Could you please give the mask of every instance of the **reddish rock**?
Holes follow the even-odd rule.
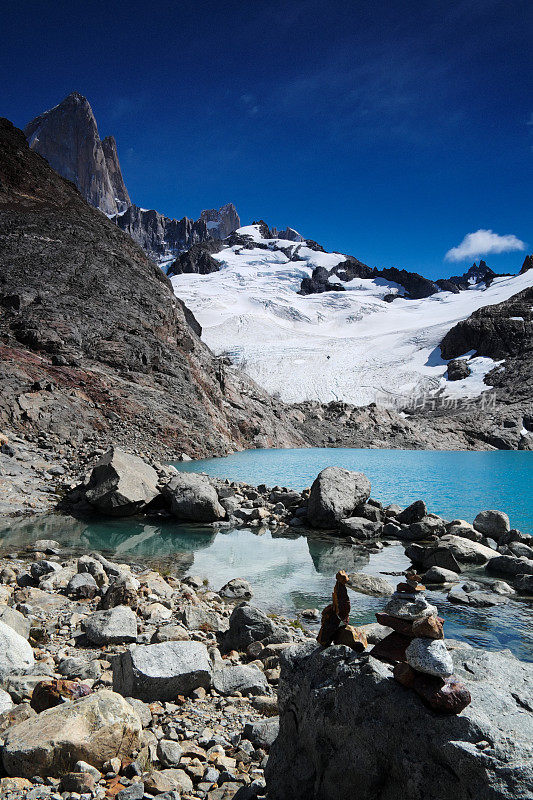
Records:
[[[373,647],[370,653],[373,657],[385,662],[393,664],[397,662],[405,661],[405,652],[407,647],[410,643],[411,639],[395,631],[387,636]]]
[[[87,685],[74,681],[63,679],[53,679],[49,681],[42,681],[37,684],[33,691],[30,703],[31,707],[39,713],[45,710],[59,705],[64,702],[77,700],[88,695],[93,691]]]
[[[336,633],[341,626],[348,625],[350,609],[350,602],[347,591],[346,586],[349,579],[347,574],[343,569],[336,574],[336,583],[332,595],[332,603],[323,610],[321,620],[321,627],[317,637],[317,641],[324,646],[328,646],[333,643]]]
[[[413,621],[412,626],[413,635],[415,638],[444,639],[443,626],[443,619],[432,615],[421,619]]]
[[[440,617],[434,615],[414,621],[404,620],[394,617],[384,612],[377,612],[376,617],[378,623],[386,627],[390,627],[395,631],[411,638],[427,638],[440,639],[444,638],[443,631],[444,620]]]
[[[348,625],[339,628],[335,634],[334,640],[334,644],[347,646],[357,652],[363,652],[368,645],[366,635],[362,631],[355,627],[350,625]]]
[[[423,585],[416,582],[410,583],[412,582],[404,583],[402,582],[397,585],[397,591],[403,593],[419,593],[425,591],[426,587]]]
[[[437,677],[417,672],[405,663],[397,663],[394,668],[394,677],[401,685],[414,690],[426,705],[434,711],[444,714],[458,714],[471,703],[471,696],[466,687],[453,676],[446,678]]]

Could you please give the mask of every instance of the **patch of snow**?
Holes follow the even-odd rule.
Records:
[[[496,361],[488,357],[472,357],[468,359],[468,363],[471,373],[467,378],[456,381],[449,381],[444,376],[441,380],[440,387],[444,389],[444,396],[452,398],[473,398],[478,397],[484,392],[493,388],[484,382],[485,376],[493,369],[504,364],[504,360]]]
[[[227,247],[212,256],[221,263],[221,271],[205,275],[185,274],[171,277],[175,293],[189,306],[203,328],[202,339],[217,353],[231,353],[251,377],[271,393],[277,392],[288,402],[308,399],[321,401],[340,400],[360,405],[441,389],[447,363],[441,358],[439,345],[448,330],[483,306],[500,303],[533,284],[533,270],[517,276],[495,278],[489,288],[481,283],[459,293],[442,292],[420,300],[408,300],[399,295],[391,304],[383,300],[387,294],[406,292],[402,286],[382,279],[355,279],[343,284],[345,291],[303,296],[298,294],[302,278],[309,277],[316,266],[333,267],[347,258],[343,254],[318,252],[297,244],[300,261],[291,261],[281,250],[257,248],[246,250],[239,246]],[[469,396],[487,389],[481,378],[496,364],[473,359],[473,374],[455,389]],[[257,225],[241,227],[237,232],[269,247],[295,247],[295,242],[263,239]],[[448,388],[453,382],[444,381]]]
[[[516,317],[511,317],[508,319],[512,320],[524,322],[524,318],[520,316],[514,316]]]

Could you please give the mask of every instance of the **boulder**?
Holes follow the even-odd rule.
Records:
[[[29,638],[30,628],[30,621],[25,616],[15,609],[6,605],[2,605],[0,608],[0,621],[7,625],[26,640]]]
[[[397,535],[400,540],[414,541],[418,541],[430,538],[434,536],[441,536],[445,533],[444,522],[439,518],[434,516],[426,515],[420,520],[411,524],[407,527],[401,528]]]
[[[340,520],[340,533],[342,536],[351,537],[359,541],[363,541],[372,540],[378,538],[383,528],[383,523],[371,521],[361,517],[350,517]]]
[[[398,522],[403,525],[410,525],[419,521],[427,515],[427,508],[425,502],[421,500],[417,500],[398,514],[395,516]]]
[[[98,585],[92,575],[88,573],[81,573],[77,572],[70,580],[66,588],[66,592],[68,596],[74,599],[90,599],[95,597],[98,592]]]
[[[515,580],[515,585],[518,592],[525,595],[533,595],[533,574],[519,574]]]
[[[337,528],[340,520],[349,517],[357,506],[367,501],[370,495],[371,485],[367,477],[362,473],[354,472],[338,467],[327,467],[319,473],[312,485],[308,503],[307,517],[312,526],[318,528]]]
[[[525,558],[506,555],[498,555],[490,559],[486,566],[487,571],[494,573],[499,573],[512,576],[523,575],[533,575],[533,560]]]
[[[210,523],[224,518],[226,513],[219,501],[216,490],[205,476],[194,473],[179,473],[173,477],[163,490],[165,496],[169,502],[172,514],[179,519],[189,520],[195,522]]]
[[[456,582],[461,579],[459,574],[451,570],[445,569],[442,567],[433,566],[425,572],[425,573],[422,577],[424,584],[442,584],[452,582]]]
[[[128,606],[117,606],[108,610],[97,611],[82,620],[82,627],[89,641],[96,645],[121,644],[135,642],[137,638],[137,618],[134,612]]]
[[[249,582],[243,578],[235,578],[226,583],[218,592],[221,596],[230,599],[248,599],[252,597],[253,593]]]
[[[406,662],[416,671],[439,677],[449,677],[453,672],[453,662],[451,657],[447,650],[443,639],[414,638],[406,649]]]
[[[278,691],[280,731],[272,746],[265,772],[269,800],[327,800],[354,796],[354,786],[358,800],[489,800],[525,800],[533,797],[533,756],[530,684],[533,677],[533,665],[519,661],[508,652],[487,652],[467,647],[453,651],[457,678],[464,684],[473,701],[458,715],[439,715],[429,711],[415,693],[392,680],[392,667],[364,654],[358,657],[344,647],[321,648],[313,643],[288,648],[281,657],[281,676]]]
[[[457,571],[452,565],[484,564],[497,555],[497,551],[480,543],[472,541],[461,536],[447,534],[440,538],[438,544],[420,548],[416,550],[406,549],[406,554],[417,563],[421,563],[426,569],[432,566],[440,566]]]
[[[76,763],[81,760],[102,771],[105,762],[113,758],[130,758],[139,747],[142,728],[139,718],[128,703],[119,695],[107,690],[103,690],[73,702],[67,702],[11,727],[6,733],[3,751],[3,764],[8,775],[25,777],[42,776],[52,776],[59,777],[66,772],[74,770]]]
[[[482,534],[498,541],[503,535],[510,531],[510,523],[508,515],[503,512],[495,510],[487,510],[479,513],[474,520],[473,527]]]
[[[405,548],[405,555],[410,558],[415,565],[425,570],[435,566],[457,574],[461,572],[461,568],[457,560],[448,547],[439,545],[422,546],[414,543]]]
[[[159,494],[157,472],[143,460],[116,447],[112,447],[100,460],[92,470],[85,492],[86,499],[99,512],[113,516],[127,516],[137,513],[156,498]]]
[[[353,590],[364,594],[378,596],[389,596],[393,594],[395,590],[393,586],[387,581],[380,577],[368,575],[364,573],[349,573],[348,578],[348,587]]]
[[[113,661],[113,689],[125,696],[137,698],[148,702],[156,700],[175,700],[178,695],[187,694],[199,687],[207,688],[211,685],[212,667],[206,646],[200,642],[186,641],[170,641],[162,643],[135,647],[115,657]]]
[[[127,606],[133,609],[137,609],[139,600],[138,595],[139,583],[137,579],[132,575],[125,573],[113,579],[109,584],[106,591],[101,598],[98,607],[101,609],[110,609],[119,606]]]
[[[478,531],[469,523],[463,520],[455,520],[446,525],[446,532],[451,535],[460,536],[486,545],[486,537]]]
[[[232,650],[245,651],[250,644],[273,636],[279,636],[281,641],[290,641],[290,636],[261,610],[247,603],[243,603],[234,609],[229,620],[229,628],[223,640],[223,650],[228,651]]]
[[[14,673],[27,673],[34,665],[34,659],[32,647],[25,638],[4,622],[0,621],[0,681]]]
[[[260,669],[252,667],[238,665],[225,667],[214,672],[212,684],[214,689],[221,695],[233,695],[238,691],[244,695],[257,695],[264,694],[268,687],[268,683],[264,674]]]

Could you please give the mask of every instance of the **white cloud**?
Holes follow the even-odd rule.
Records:
[[[467,234],[459,245],[449,250],[445,256],[445,260],[455,262],[478,257],[478,256],[508,252],[525,250],[526,246],[525,243],[512,234],[502,235],[495,233],[491,230],[480,229],[472,233]]]

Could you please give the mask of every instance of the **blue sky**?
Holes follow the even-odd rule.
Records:
[[[529,0],[335,0],[224,2],[90,2],[7,2],[0,13],[0,68],[3,77],[0,113],[21,126],[75,89],[90,99],[102,135],[115,134],[124,176],[134,203],[175,216],[198,216],[202,209],[234,201],[244,223],[260,218],[279,227],[289,224],[329,248],[351,253],[370,265],[403,267],[433,277],[461,273],[474,260],[473,249],[511,247],[513,240],[480,235],[462,245],[456,262],[444,260],[446,253],[478,230],[514,237],[528,249],[488,254],[485,260],[498,271],[516,271],[533,245],[531,188],[533,151],[533,3]]]

